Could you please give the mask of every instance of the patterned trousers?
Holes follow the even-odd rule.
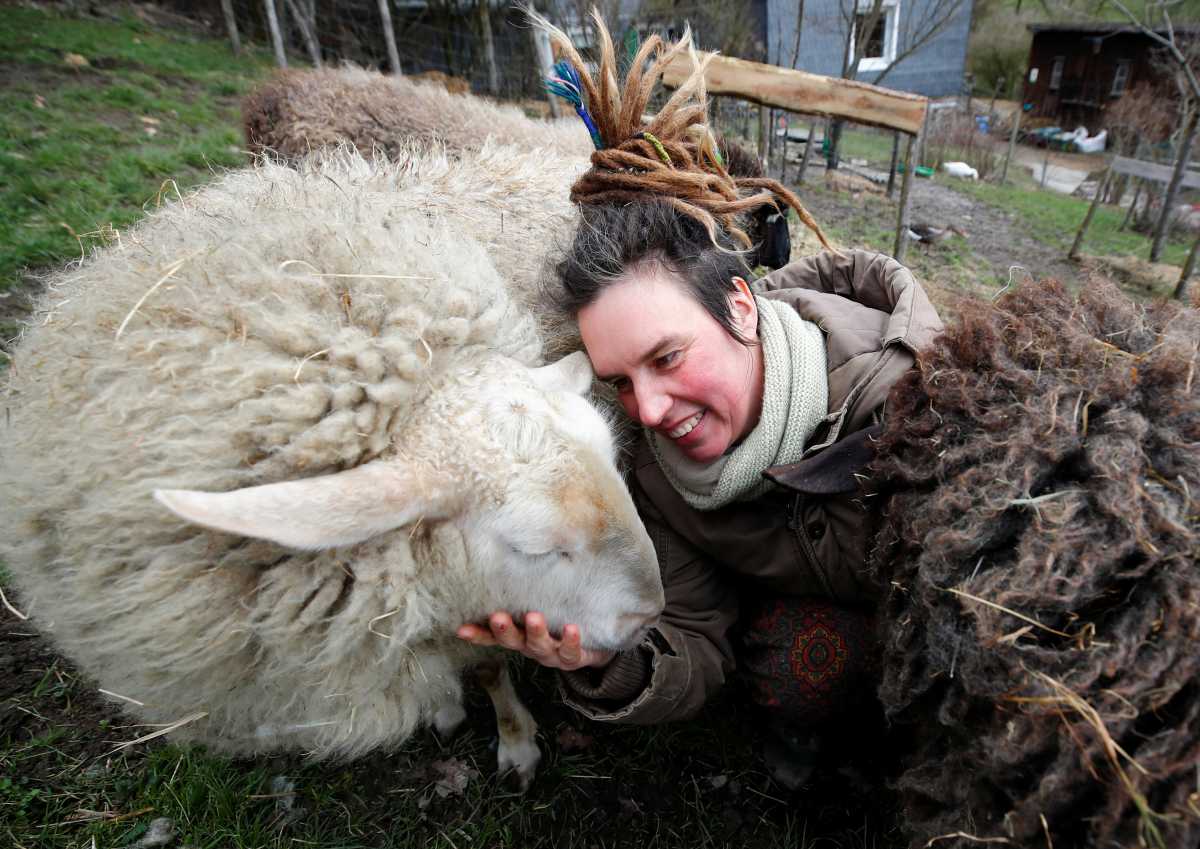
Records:
[[[748,681],[751,700],[764,709],[775,719],[792,726],[804,727],[818,724],[862,703],[873,695],[878,676],[878,655],[873,617],[869,611],[841,606],[827,599],[815,597],[773,598],[753,601],[744,606],[738,663],[742,677]]]

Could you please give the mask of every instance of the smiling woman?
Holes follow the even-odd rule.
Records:
[[[767,761],[783,784],[797,784],[811,765],[812,747],[790,745],[870,695],[871,606],[878,594],[867,574],[866,554],[879,511],[860,498],[859,488],[890,387],[913,366],[913,352],[942,329],[937,315],[911,273],[890,258],[862,251],[825,251],[753,281],[746,257],[745,216],[764,206],[793,208],[827,248],[823,234],[795,196],[776,181],[730,177],[707,129],[702,66],[651,119],[642,117],[662,67],[690,44],[688,37],[669,47],[650,37],[633,61],[619,93],[612,42],[597,20],[602,62],[594,80],[565,35],[544,24],[572,70],[560,68],[555,84],[579,95],[579,109],[596,128],[592,167],[570,188],[582,220],[559,261],[552,299],[575,320],[596,374],[612,386],[626,414],[642,429],[628,483],[656,550],[666,591],[666,609],[639,645],[612,654],[580,650],[588,641],[573,624],[552,635],[539,615],[527,614],[522,628],[503,611],[460,632],[467,640],[504,645],[561,670],[569,704],[597,721],[653,723],[690,716],[737,671],[776,731]]]
[[[757,306],[744,279],[734,278],[737,287],[727,300],[731,327],[737,336],[725,330],[688,292],[681,278],[659,259],[646,259],[630,268],[603,295],[577,313],[581,334],[598,375],[612,384],[628,417],[666,438],[688,458],[698,463],[712,463],[756,425],[762,397],[762,351],[760,345],[739,341],[757,338]]]

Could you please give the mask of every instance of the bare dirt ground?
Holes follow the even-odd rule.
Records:
[[[1063,252],[1034,240],[1014,214],[983,203],[936,180],[916,180],[911,189],[910,221],[941,227],[956,225],[968,233],[966,241],[955,235],[929,248],[911,243],[905,260],[929,291],[938,308],[951,307],[953,300],[961,296],[990,297],[1007,285],[1019,283],[1022,279],[1052,277],[1074,285],[1087,278],[1088,268],[1067,260]],[[823,170],[818,167],[804,185],[792,185],[819,223],[830,232],[839,246],[869,248],[891,254],[898,203],[887,199],[882,193],[838,191],[828,189]],[[802,228],[794,227],[793,256],[802,256],[820,248],[815,238]]]
[[[1025,233],[1012,213],[983,204],[941,183],[921,180],[913,183],[909,220],[943,226],[954,224],[968,232],[968,242],[973,253],[987,261],[997,279],[1007,279],[1010,267],[1021,266],[1035,277],[1056,277],[1063,280],[1074,279],[1080,272],[1080,267],[1069,261],[1058,251],[1038,242]]]

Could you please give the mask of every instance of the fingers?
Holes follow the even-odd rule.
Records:
[[[490,630],[481,627],[473,624],[465,624],[457,629],[456,634],[459,638],[478,646],[496,646],[497,642]]]
[[[611,657],[610,653],[583,649],[580,628],[570,623],[564,627],[561,640],[554,637],[549,631],[546,619],[540,612],[530,612],[525,616],[524,629],[517,625],[507,611],[496,611],[489,616],[485,626],[478,624],[464,624],[455,631],[458,637],[477,646],[500,646],[520,653],[547,667],[570,670],[589,665],[602,665]]]
[[[579,628],[575,625],[568,624],[564,627],[563,638],[558,651],[564,669],[576,669],[581,665],[583,653]]]
[[[537,612],[529,612],[525,617],[525,631],[526,653],[530,656],[546,665],[545,661],[556,656],[560,645],[559,641],[550,635],[545,617]]]
[[[488,618],[488,624],[497,645],[515,651],[527,654],[526,635],[514,621],[511,615],[506,611],[496,611]]]

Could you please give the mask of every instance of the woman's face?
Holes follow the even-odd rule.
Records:
[[[735,339],[685,290],[678,276],[658,263],[648,262],[634,266],[577,315],[583,341],[597,375],[614,386],[628,416],[674,442],[692,460],[703,463],[713,461],[754,428],[761,410],[763,386],[761,345],[744,346]],[[733,321],[745,339],[757,339],[757,306],[744,280],[735,278],[739,290],[729,295]]]

